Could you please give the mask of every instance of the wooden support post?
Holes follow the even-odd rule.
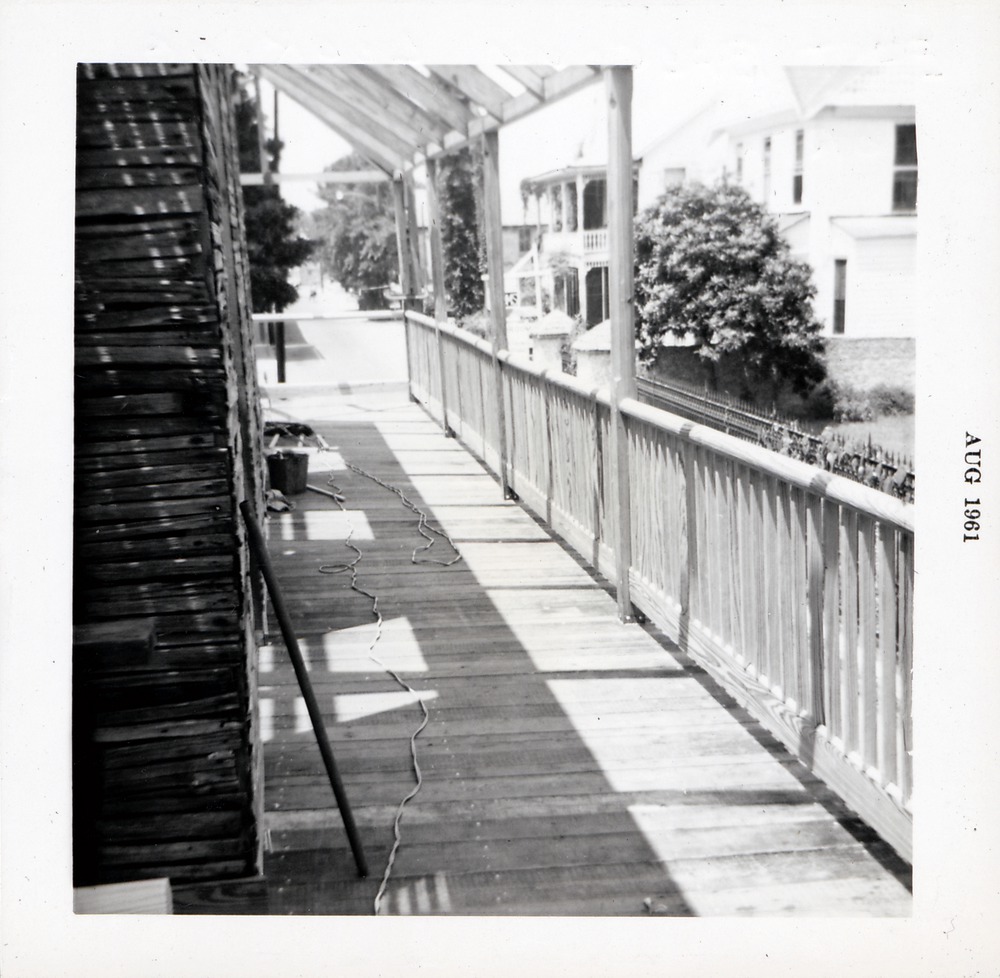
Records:
[[[426,162],[431,267],[434,304],[434,319],[444,322],[447,318],[447,298],[445,292],[443,251],[440,222],[440,204],[436,181],[436,161],[429,158]]]
[[[412,178],[407,178],[406,183],[406,197],[409,241],[414,295],[419,295],[425,290],[426,278],[420,245],[419,226],[416,203],[416,196]]]
[[[502,369],[499,357],[500,351],[506,351],[508,347],[506,328],[502,247],[502,223],[499,178],[498,133],[495,129],[483,132],[483,186],[486,234],[488,290],[491,319],[492,357],[497,396],[497,406],[499,422],[499,469],[504,498],[512,498],[508,468],[507,431]]]
[[[605,89],[608,114],[609,151],[608,172],[608,218],[610,314],[611,326],[611,410],[610,443],[612,473],[611,486],[612,514],[616,530],[615,537],[616,581],[618,612],[622,621],[630,621],[633,617],[629,580],[631,561],[631,517],[628,442],[625,420],[620,407],[622,399],[636,397],[633,301],[633,241],[632,130],[631,111],[633,78],[631,66],[609,66],[604,69]]]
[[[275,335],[277,378],[278,383],[286,383],[286,360],[285,323],[282,321],[275,324]]]
[[[432,285],[433,289],[435,328],[439,370],[443,429],[446,437],[453,437],[454,433],[448,423],[448,404],[446,376],[440,326],[447,318],[447,304],[444,281],[443,252],[440,223],[440,206],[436,183],[436,161],[429,158],[426,162],[428,205],[428,227],[430,246]]]
[[[397,243],[397,252],[401,290],[404,297],[404,307],[406,297],[412,296],[413,286],[411,273],[410,254],[408,241],[409,235],[409,228],[406,207],[406,190],[401,174],[393,178],[393,196]]]
[[[260,80],[260,75],[254,75],[257,130],[258,134],[258,148],[260,172],[265,186],[270,186],[272,182],[272,174],[267,160],[265,131]],[[277,92],[275,90],[275,99]]]

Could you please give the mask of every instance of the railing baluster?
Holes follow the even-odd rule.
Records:
[[[841,682],[840,655],[841,616],[840,605],[839,551],[841,510],[835,503],[827,501],[824,505],[823,523],[824,591],[823,599],[824,611],[823,661],[825,673],[824,720],[830,736],[842,739],[842,715],[839,690]]]
[[[859,749],[865,768],[875,768],[877,761],[876,734],[877,702],[875,676],[876,635],[875,600],[876,577],[875,572],[875,524],[870,518],[862,516],[859,520],[859,685]]]
[[[809,636],[808,654],[809,696],[807,702],[812,720],[818,725],[824,723],[824,674],[823,665],[824,643],[823,635],[824,625],[823,603],[825,581],[823,551],[823,502],[818,496],[810,495],[808,500],[807,541],[808,566]]]
[[[795,661],[795,701],[800,715],[807,715],[810,709],[809,662],[808,595],[806,546],[807,536],[807,497],[801,489],[793,488],[790,497],[792,540],[794,646],[796,650]]]
[[[912,601],[914,577],[913,552],[913,537],[908,534],[903,534],[900,541],[899,558],[899,586],[900,590],[899,605],[899,649],[897,673],[898,730],[897,749],[900,776],[899,783],[903,804],[909,805],[912,786],[912,721],[911,686],[913,661],[912,654]]]
[[[841,649],[842,677],[841,687],[844,749],[849,755],[859,751],[859,730],[858,703],[859,687],[857,646],[858,628],[858,544],[857,513],[848,510],[841,524],[841,558],[842,608]]]
[[[878,695],[878,765],[883,783],[899,785],[899,776],[897,766],[896,720],[897,715],[896,676],[897,650],[897,618],[899,605],[896,570],[896,553],[899,533],[883,525],[880,534],[878,557],[879,632],[877,674]]]

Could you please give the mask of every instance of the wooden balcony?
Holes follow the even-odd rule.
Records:
[[[371,878],[359,881],[283,646],[263,650],[260,669],[268,853],[265,859],[271,913],[371,913],[388,854],[397,807],[415,785],[408,740],[422,719],[416,696],[425,702],[430,722],[416,740],[423,784],[401,817],[401,843],[379,911],[388,914],[667,915],[908,915],[911,902],[908,865],[827,786],[674,642],[652,624],[621,624],[608,584],[546,524],[503,493],[495,475],[402,390],[390,395],[357,391],[287,395],[280,403],[282,415],[311,423],[332,448],[311,458],[310,482],[341,491],[344,503],[310,492],[296,498],[295,511],[271,516],[270,549],[301,639],[371,866]],[[429,356],[434,333],[415,318],[409,323],[412,390],[438,411],[443,389],[430,367],[443,362],[448,417],[472,451],[496,463],[487,385],[472,383],[478,347],[449,335],[443,361]],[[411,551],[423,544],[414,514],[394,494],[346,465],[352,464],[398,488],[452,538],[462,559],[451,566],[411,563]],[[552,431],[555,414],[535,415],[534,434],[519,426],[513,395],[507,417],[517,444],[509,464],[523,466],[522,452]],[[348,532],[361,553],[356,584],[377,597],[384,624],[377,642],[371,599],[351,589],[349,573],[331,573],[355,556],[345,543]],[[561,492],[549,500],[549,524],[571,496],[580,503],[595,497],[555,473]],[[578,433],[560,434],[560,459],[583,449]],[[743,571],[736,553],[721,560],[726,573]],[[429,554],[446,560],[453,552],[440,538]],[[382,667],[393,669],[417,694],[402,689]],[[526,478],[514,481],[524,500],[531,496]]]

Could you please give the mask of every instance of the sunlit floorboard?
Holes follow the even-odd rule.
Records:
[[[397,805],[414,785],[407,740],[421,718],[417,696],[400,689],[367,652],[375,633],[370,600],[348,589],[349,575],[318,572],[351,560],[347,532],[362,551],[358,584],[377,595],[385,622],[374,654],[419,691],[431,718],[417,742],[424,783],[401,820],[403,837],[381,912],[395,914],[905,915],[910,912],[909,869],[666,639],[649,627],[618,623],[614,599],[590,571],[517,504],[503,501],[496,481],[399,389],[287,393],[271,398],[272,416],[310,422],[332,448],[310,459],[310,481],[342,491],[346,515],[331,498],[309,492],[295,498],[295,511],[271,518],[270,546],[372,868],[368,880],[358,879],[287,655],[279,639],[262,654],[260,676],[269,852],[264,860],[272,913],[370,914],[388,854]],[[347,468],[349,462],[398,487],[453,537],[464,559],[450,567],[411,564],[410,552],[422,543],[414,518],[396,496]],[[452,556],[440,542],[431,554]]]

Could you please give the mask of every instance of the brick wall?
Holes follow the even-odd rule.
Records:
[[[915,388],[915,338],[864,338],[832,337],[827,339],[827,358],[829,377],[837,383],[863,390],[869,390],[879,385],[903,387],[911,391]]]

